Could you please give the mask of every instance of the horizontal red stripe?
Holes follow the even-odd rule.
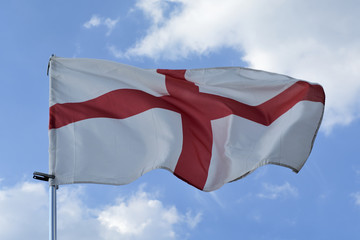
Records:
[[[50,107],[50,118],[49,129],[59,128],[78,121],[93,118],[107,118],[122,119],[127,118],[153,108],[161,108],[176,111],[176,108],[160,98],[153,96],[142,91],[129,89],[120,89],[112,91],[93,99],[84,102],[56,104]]]
[[[84,102],[64,103],[58,103],[50,107],[50,116],[49,129],[59,128],[75,122],[91,118],[100,118],[98,117],[108,118],[123,119],[140,113],[153,108],[162,108],[178,112],[181,112],[181,100],[177,101],[171,100],[171,96],[156,97],[138,90],[126,89],[118,89],[110,92],[93,99]],[[287,111],[297,103],[304,100],[325,103],[325,95],[321,86],[317,85],[312,85],[306,82],[299,81],[275,97],[257,106],[252,106],[227,98],[216,95],[204,93],[199,93],[212,99],[211,104],[206,106],[205,112],[210,112],[213,119],[232,114],[251,120],[264,125],[269,125],[280,116]],[[213,111],[216,109],[221,111]]]

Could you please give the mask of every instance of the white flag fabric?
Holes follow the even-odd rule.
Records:
[[[301,169],[310,154],[317,131],[320,125],[324,109],[325,97],[322,86],[291,78],[283,75],[237,67],[182,70],[150,69],[143,69],[104,60],[86,59],[76,59],[54,57],[50,59],[50,121],[49,125],[50,147],[49,172],[56,176],[51,184],[56,185],[77,183],[128,184],[150,170],[161,168],[169,170],[181,179],[201,190],[212,191],[231,181],[237,180],[265,164],[274,164],[287,167],[297,172]]]

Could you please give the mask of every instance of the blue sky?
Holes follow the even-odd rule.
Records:
[[[1,75],[0,102],[1,115],[0,162],[0,239],[48,238],[47,184],[32,180],[32,171],[48,172],[48,78],[46,74],[48,60],[51,54],[63,57],[81,57],[107,59],[144,68],[191,68],[229,66],[244,66],[281,73],[322,84],[328,97],[323,123],[308,161],[298,175],[288,169],[276,166],[263,166],[242,180],[228,184],[213,193],[204,193],[184,183],[165,170],[155,170],[126,186],[111,186],[84,184],[61,186],[58,192],[59,223],[58,230],[59,239],[246,239],[355,239],[359,237],[360,219],[360,155],[358,137],[360,133],[360,31],[358,27],[360,4],[355,0],[334,1],[230,0],[215,1],[209,0],[87,1],[1,1],[0,6],[0,71]]]

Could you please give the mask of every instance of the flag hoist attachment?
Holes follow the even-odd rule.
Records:
[[[51,175],[39,172],[34,172],[33,174],[33,178],[37,180],[45,181],[49,181],[49,179],[53,179],[56,177],[53,175]]]
[[[57,200],[56,199],[56,191],[58,187],[59,186],[50,184],[49,187],[49,240],[56,240],[57,238],[57,208],[56,204]],[[54,177],[56,176],[48,174],[39,172],[34,172],[33,174],[33,178],[37,180],[46,181],[50,181],[56,178]]]

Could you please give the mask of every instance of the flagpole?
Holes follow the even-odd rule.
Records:
[[[49,240],[56,240],[57,238],[57,202],[56,193],[58,186],[56,185],[50,185],[49,188]]]
[[[53,185],[53,181],[55,177],[54,175],[47,175],[45,174],[49,183],[49,240],[56,240],[57,238],[57,199],[56,192],[58,188],[58,185]],[[56,55],[52,54],[49,60],[47,70],[47,76],[49,76],[49,72],[51,64],[51,58],[55,56]],[[51,80],[50,83],[51,85]]]
[[[53,179],[54,181],[55,176],[39,172],[34,172],[33,174],[33,178],[37,180],[45,181],[49,182],[49,240],[56,240],[57,238],[57,204],[56,192],[58,188],[58,185],[53,184]]]

